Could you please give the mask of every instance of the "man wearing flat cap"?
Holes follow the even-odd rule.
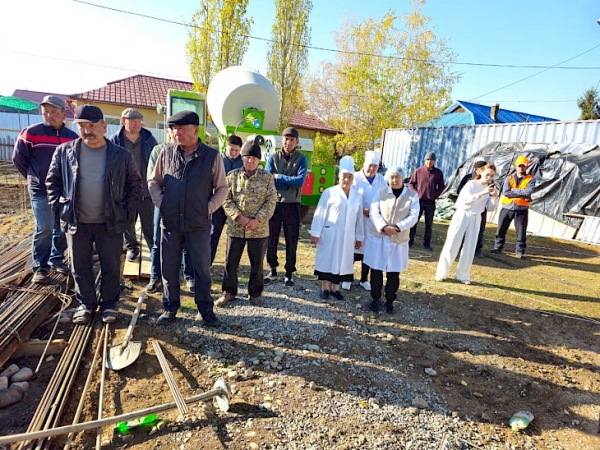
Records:
[[[143,127],[143,115],[137,110],[133,108],[126,108],[121,115],[122,128],[109,138],[112,142],[129,150],[132,154],[142,177],[144,193],[136,209],[136,213],[124,234],[125,243],[128,250],[126,257],[128,261],[133,261],[140,256],[140,245],[135,230],[135,223],[139,215],[143,236],[150,250],[153,245],[153,224],[154,206],[147,187],[147,173],[148,163],[151,153],[157,142],[151,132]]]
[[[233,170],[227,175],[228,194],[223,207],[228,217],[227,240],[224,275],[222,285],[222,296],[215,304],[222,307],[234,300],[238,292],[238,270],[241,257],[246,245],[250,266],[250,273],[248,285],[248,301],[257,306],[263,306],[262,292],[264,286],[263,273],[263,262],[267,247],[267,242],[269,234],[269,220],[273,214],[277,198],[273,176],[260,168],[261,150],[260,146],[253,141],[248,141],[242,146],[241,153],[243,168]]]
[[[473,167],[473,171],[465,175],[461,180],[457,188],[457,198],[461,191],[468,181],[474,179],[483,172],[483,169],[487,163],[484,159],[479,159],[474,162]],[[483,258],[482,248],[483,246],[483,239],[486,225],[487,221],[487,211],[485,208],[481,215],[481,222],[479,231],[478,238],[475,250],[475,257]]]
[[[267,262],[270,268],[269,276],[263,280],[267,283],[277,280],[277,270],[278,264],[277,250],[281,228],[283,225],[286,250],[285,277],[284,282],[287,287],[294,287],[293,274],[296,270],[296,255],[300,229],[301,209],[300,203],[301,191],[307,172],[307,161],[305,156],[296,150],[299,142],[299,133],[294,127],[288,127],[283,132],[282,148],[268,157],[265,170],[273,175],[277,192],[277,202],[275,211],[269,223],[270,231],[267,252]]]
[[[136,205],[142,195],[142,180],[131,153],[105,138],[107,126],[101,109],[92,105],[82,105],[75,108],[74,119],[81,137],[58,147],[54,153],[46,181],[49,202],[53,212],[60,214],[61,226],[67,237],[79,307],[73,316],[73,324],[87,324],[96,306],[100,307],[103,322],[110,323],[117,321],[117,305],[120,294],[120,275],[123,234],[135,211]],[[98,303],[95,287],[95,278],[92,259],[95,248],[99,256],[101,271],[100,292],[101,298]]]
[[[425,157],[425,161],[423,166],[415,170],[409,181],[408,186],[418,194],[420,209],[418,221],[423,213],[425,216],[425,229],[423,241],[423,248],[428,251],[432,251],[431,243],[433,219],[436,207],[435,201],[441,194],[445,188],[443,173],[439,169],[435,167],[436,155],[432,152],[428,152]],[[413,245],[418,222],[410,230],[409,246]]]
[[[78,138],[77,134],[65,126],[64,122],[66,113],[63,99],[55,95],[46,95],[40,104],[43,122],[25,128],[20,134],[15,144],[12,159],[16,168],[27,181],[35,224],[34,233],[32,243],[33,277],[32,282],[37,283],[46,283],[48,271],[52,269],[60,273],[70,273],[70,267],[63,262],[64,252],[67,247],[65,235],[61,230],[58,216],[51,211],[47,196],[45,183],[52,156],[57,146]]]
[[[157,159],[152,175],[148,180],[148,186],[153,202],[160,210],[161,222],[161,266],[163,285],[163,301],[164,311],[156,323],[165,324],[175,321],[177,312],[180,306],[180,294],[179,275],[184,245],[189,253],[194,270],[195,284],[194,299],[203,321],[203,325],[216,327],[221,323],[213,311],[214,301],[211,295],[210,252],[211,218],[212,213],[223,204],[228,192],[228,187],[223,163],[218,151],[202,143],[198,136],[199,117],[195,112],[185,110],[168,117],[167,124],[174,142],[166,144]]]

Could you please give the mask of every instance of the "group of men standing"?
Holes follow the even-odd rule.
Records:
[[[158,145],[151,133],[143,127],[142,113],[130,107],[122,112],[122,129],[109,139],[105,137],[107,125],[101,108],[91,105],[82,105],[75,108],[74,117],[80,136],[65,126],[66,104],[60,97],[51,95],[44,98],[41,104],[43,122],[24,129],[17,140],[13,154],[14,165],[27,180],[35,222],[32,248],[34,283],[45,284],[50,269],[65,274],[73,272],[79,306],[73,317],[75,324],[87,323],[98,306],[105,324],[117,320],[121,259],[124,238],[129,261],[139,257],[140,245],[134,230],[136,220],[139,215],[145,242],[152,251],[152,278],[147,288],[154,292],[162,283],[164,310],[157,323],[173,322],[180,306],[179,274],[184,250],[187,255],[195,302],[204,325],[216,327],[220,322],[213,310],[210,269],[225,220],[230,219],[223,287],[224,296],[237,294],[237,270],[243,249],[247,243],[252,266],[249,293],[252,304],[261,305],[264,282],[262,263],[267,250],[271,276],[277,273],[277,243],[268,237],[278,236],[283,222],[286,238],[286,285],[291,286],[300,224],[300,193],[306,172],[306,158],[295,150],[299,142],[297,129],[289,128],[284,131],[283,150],[270,156],[266,171],[258,171],[261,154],[260,146],[251,141],[244,144],[238,136],[228,137],[226,156],[204,144],[198,136],[199,116],[191,111],[182,111],[167,118],[167,130],[173,142]],[[101,267],[100,298],[96,297],[93,267],[93,250],[98,254]],[[64,253],[68,247],[70,265],[65,264]]]

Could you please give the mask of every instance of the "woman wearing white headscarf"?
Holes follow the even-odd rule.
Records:
[[[321,196],[315,212],[309,232],[311,236],[311,242],[316,245],[315,269],[314,273],[322,283],[321,298],[326,299],[331,295],[338,300],[345,300],[339,289],[339,283],[346,281],[351,281],[353,277],[353,257],[355,249],[360,247],[364,235],[362,218],[362,193],[353,185],[354,171],[354,162],[351,156],[345,156],[340,160],[339,179],[338,185],[326,189]]]
[[[383,176],[377,172],[380,160],[380,153],[376,151],[366,151],[363,169],[355,174],[354,181],[354,185],[362,191],[363,197],[362,219],[365,232],[370,228],[370,207],[373,196],[383,188],[388,186]],[[368,280],[369,272],[369,266],[363,262],[366,245],[366,237],[362,243],[361,247],[355,250],[354,255],[354,261],[361,261],[361,274],[359,284],[365,290],[370,291],[371,287]],[[340,286],[347,290],[351,288],[351,282],[345,282]]]
[[[385,286],[386,304],[386,311],[391,314],[393,310],[393,305],[399,285],[399,274],[408,268],[409,234],[411,227],[417,223],[420,208],[417,193],[404,185],[400,167],[393,167],[387,170],[385,178],[389,185],[374,195],[370,209],[371,226],[366,241],[366,250],[363,262],[371,268],[371,292],[372,300],[369,307],[372,311],[378,312],[383,286],[383,272],[386,272],[387,281]]]

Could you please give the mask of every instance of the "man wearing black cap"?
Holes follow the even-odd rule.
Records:
[[[218,151],[202,143],[198,136],[199,117],[194,111],[181,111],[168,118],[167,125],[170,129],[174,142],[166,144],[157,159],[152,175],[148,180],[148,187],[154,204],[160,209],[161,221],[161,265],[163,284],[163,305],[165,310],[158,320],[158,324],[164,324],[175,321],[180,304],[179,275],[184,244],[189,253],[194,270],[195,280],[194,299],[205,326],[219,327],[220,322],[213,310],[214,301],[211,295],[210,252],[211,215],[225,200],[228,190],[224,167]]]
[[[70,273],[70,267],[63,262],[64,252],[67,247],[65,235],[61,230],[58,216],[52,212],[47,198],[45,182],[52,156],[56,147],[63,143],[69,142],[77,138],[77,134],[65,126],[65,103],[62,98],[54,95],[49,95],[44,97],[40,105],[43,118],[43,122],[28,127],[21,132],[15,144],[12,159],[16,168],[27,181],[30,198],[35,221],[35,228],[32,242],[33,278],[33,283],[45,283],[47,279],[47,273],[51,269],[61,273]]]
[[[459,195],[462,189],[468,181],[472,180],[483,172],[483,167],[487,164],[485,160],[477,159],[473,165],[473,171],[464,176],[461,180],[457,188],[457,196]],[[487,211],[485,208],[481,215],[482,216],[475,252],[475,256],[479,258],[483,258],[482,248],[483,244],[483,238],[486,225],[487,221]]]
[[[278,265],[277,248],[282,224],[283,225],[286,248],[285,279],[285,286],[291,287],[295,285],[292,276],[296,269],[296,254],[299,237],[301,212],[300,202],[301,190],[305,180],[307,171],[307,161],[305,156],[296,150],[299,140],[298,131],[292,127],[288,127],[283,132],[283,140],[282,149],[277,151],[268,158],[265,170],[273,175],[277,192],[277,202],[274,214],[269,222],[270,232],[267,251],[267,262],[270,267],[269,276],[263,281],[267,284],[277,279],[277,269]]]
[[[137,206],[137,211],[124,234],[125,242],[128,252],[126,257],[128,261],[133,261],[139,257],[140,251],[140,244],[135,233],[135,223],[139,214],[143,236],[150,250],[153,245],[153,224],[154,206],[147,187],[147,173],[148,163],[151,153],[157,142],[152,133],[143,127],[143,115],[137,110],[133,108],[126,108],[121,115],[122,128],[109,138],[112,142],[125,148],[132,153],[143,180],[144,195]]]
[[[263,274],[263,262],[267,247],[267,242],[269,234],[269,220],[273,214],[277,198],[273,177],[267,172],[258,168],[261,157],[261,147],[253,141],[248,141],[242,146],[241,155],[244,168],[232,170],[227,177],[228,189],[228,195],[223,207],[228,217],[227,244],[224,275],[222,285],[223,294],[215,304],[222,307],[234,299],[238,291],[238,266],[246,243],[248,247],[247,253],[251,265],[248,286],[248,298],[252,304],[259,306],[263,305],[262,294],[264,285]]]
[[[60,213],[61,227],[66,233],[71,258],[77,298],[81,305],[73,316],[73,324],[87,323],[96,307],[100,306],[103,322],[112,323],[118,318],[116,309],[120,294],[120,258],[122,250],[123,233],[135,211],[135,207],[142,195],[142,180],[131,153],[125,149],[105,139],[107,125],[99,108],[90,104],[76,107],[74,117],[81,137],[58,147],[54,153],[46,181],[49,202],[54,213]],[[94,246],[98,252],[101,268],[101,301],[97,301],[92,259]]]
[[[423,246],[425,250],[432,251],[431,244],[433,218],[435,211],[435,201],[441,194],[445,188],[443,173],[438,168],[434,167],[436,159],[436,155],[432,152],[428,152],[425,157],[425,162],[423,166],[415,170],[409,181],[409,187],[418,193],[420,206],[419,221],[423,212],[425,215],[425,229],[423,241]],[[409,246],[413,245],[418,222],[410,230]]]

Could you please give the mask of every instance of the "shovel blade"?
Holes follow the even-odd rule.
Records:
[[[141,351],[142,342],[132,342],[130,341],[125,348],[121,351],[122,345],[110,347],[108,351],[106,366],[112,370],[120,370],[132,364],[138,357]]]

